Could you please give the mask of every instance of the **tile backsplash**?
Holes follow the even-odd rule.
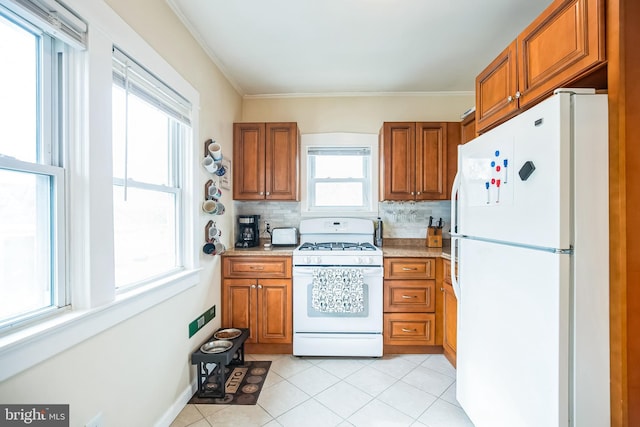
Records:
[[[448,238],[450,227],[450,201],[413,202],[379,202],[378,207],[378,215],[384,222],[383,237],[394,238],[426,238],[426,229],[431,215],[434,219],[434,223],[440,218],[444,220],[443,237]],[[234,201],[235,215],[261,215],[260,228],[261,234],[264,234],[265,220],[269,222],[271,227],[284,227],[289,226],[298,227],[301,219],[301,204],[297,202],[254,202]],[[267,237],[265,234],[260,237]]]

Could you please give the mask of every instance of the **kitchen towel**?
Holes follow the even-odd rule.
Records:
[[[312,291],[312,308],[318,312],[329,313],[360,313],[364,311],[364,289],[363,276],[360,269],[352,268],[325,268],[315,268],[313,272]]]

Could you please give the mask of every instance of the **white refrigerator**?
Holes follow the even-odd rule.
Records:
[[[610,425],[609,324],[608,143],[607,97],[589,90],[561,90],[548,99],[459,148],[458,171],[452,193],[452,260],[457,261],[458,275],[452,267],[454,290],[458,298],[457,347],[457,399],[476,427],[601,427]]]

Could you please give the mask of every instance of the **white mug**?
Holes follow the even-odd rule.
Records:
[[[215,226],[211,226],[209,229],[209,233],[208,237],[210,241],[215,239],[216,241],[221,235],[221,230],[219,229]]]
[[[208,148],[209,154],[214,161],[218,161],[222,159],[222,151],[221,147],[218,143],[214,142],[213,142],[208,145]]]
[[[225,212],[225,207],[223,203],[219,201],[216,201],[216,210],[215,214],[219,215],[223,215]]]
[[[211,184],[208,188],[208,195],[209,199],[218,200],[222,195],[221,191],[215,184]]]
[[[218,165],[211,157],[207,156],[202,160],[202,164],[205,169],[209,172],[212,173],[216,173],[218,169]]]
[[[213,253],[220,255],[225,252],[226,248],[225,245],[218,241],[217,241],[214,243],[215,247],[215,252]]]
[[[214,215],[218,213],[218,209],[217,202],[214,200],[205,200],[203,203],[202,208],[205,213],[212,214]]]

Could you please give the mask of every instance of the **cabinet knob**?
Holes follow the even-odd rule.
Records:
[[[261,289],[264,287],[261,285],[256,286],[259,288],[257,289]]]
[[[509,103],[513,101],[514,97],[513,99],[513,96],[508,96],[507,100]]]
[[[521,92],[519,91],[517,91],[515,95],[515,98],[518,99],[521,97]]]
[[[251,288],[254,289],[256,288],[256,285],[251,285]]]
[[[266,196],[269,196],[270,194],[270,192],[266,192]]]
[[[262,192],[259,192],[259,195],[262,195],[260,196],[264,195],[264,192],[260,191]]]
[[[420,195],[422,193],[419,191],[418,190],[417,195]]]
[[[444,288],[442,286],[440,289],[441,292],[444,292]]]
[[[413,191],[412,190],[411,195],[415,195]]]

